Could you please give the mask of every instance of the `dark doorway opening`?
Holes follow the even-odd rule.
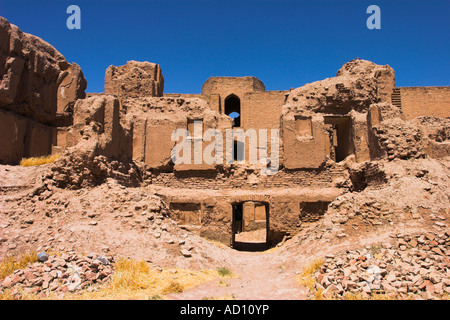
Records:
[[[233,120],[233,127],[240,127],[241,125],[240,117],[241,115],[241,110],[240,99],[235,95],[233,94],[228,96],[225,100],[225,106],[224,111],[225,109],[225,114],[232,118]]]
[[[247,201],[247,202],[236,203],[232,205],[233,210],[232,223],[232,247],[237,250],[246,251],[263,251],[269,249],[269,243],[268,239],[269,231],[269,221],[268,217],[269,207],[267,203]]]
[[[326,116],[324,122],[331,126],[330,136],[330,140],[332,152],[333,157],[336,162],[340,162],[350,155],[354,153],[354,149],[352,135],[352,123],[350,117],[346,116]]]
[[[236,161],[244,161],[245,156],[244,151],[245,153],[245,144],[240,141],[236,140],[235,140],[233,144],[233,160]]]
[[[240,233],[244,229],[242,228],[243,218],[243,204],[241,203],[239,204],[234,204],[233,207],[233,235]]]

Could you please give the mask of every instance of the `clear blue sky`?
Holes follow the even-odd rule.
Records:
[[[87,92],[103,92],[105,70],[110,65],[123,65],[128,60],[148,61],[160,64],[165,78],[165,93],[200,93],[202,84],[211,76],[256,76],[265,83],[267,90],[285,90],[329,77],[335,76],[336,72],[344,63],[357,57],[395,68],[397,86],[450,86],[450,0],[415,1],[401,0],[382,1],[348,0],[320,1],[284,0],[273,1],[263,0],[184,1],[164,0],[137,1],[77,0],[48,0],[44,1],[0,0],[0,14],[25,32],[39,36],[54,46],[71,62],[76,62],[81,66],[88,83]],[[65,10],[71,3],[81,7],[81,30],[70,30],[65,26],[68,15]],[[366,10],[371,3],[381,7],[381,30],[369,30],[366,26],[367,15]]]

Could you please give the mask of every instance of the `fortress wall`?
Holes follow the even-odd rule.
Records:
[[[400,87],[401,95],[401,101],[402,109],[405,119],[408,120],[421,116],[450,117],[450,87]]]

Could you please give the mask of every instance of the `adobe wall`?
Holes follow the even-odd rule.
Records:
[[[194,192],[189,189],[167,188],[157,189],[171,210],[171,217],[187,229],[198,232],[202,236],[212,240],[219,241],[227,245],[231,245],[233,236],[232,227],[233,204],[238,203],[246,204],[253,203],[268,204],[267,218],[268,222],[268,243],[273,245],[281,241],[284,236],[295,234],[303,223],[319,219],[322,212],[313,213],[309,212],[302,215],[302,204],[329,203],[343,192],[336,188],[299,188],[281,189],[277,191],[270,190],[262,191],[252,191],[242,192],[238,189],[225,189],[218,191],[199,190]]]
[[[257,78],[252,76],[242,77],[210,77],[202,86],[202,95],[208,95],[212,93],[218,93],[222,98],[226,98],[229,94],[234,94],[239,96],[247,92],[265,91],[265,87],[263,83]]]
[[[400,87],[401,97],[401,105],[403,113],[405,119],[408,120],[421,116],[431,116],[444,118],[445,117],[450,117],[450,87]]]
[[[282,128],[282,132],[284,151],[283,155],[285,167],[289,169],[307,169],[318,168],[324,164],[326,160],[326,155],[329,154],[329,140],[328,135],[324,127],[324,120],[323,115],[305,116],[289,114],[283,117]]]
[[[209,129],[216,129],[220,131],[225,139],[225,130],[231,127],[231,119],[212,110],[208,106],[207,101],[197,98],[186,98],[176,95],[166,95],[162,97],[147,97],[138,99],[128,98],[123,101],[123,105],[127,111],[126,115],[122,119],[124,123],[128,123],[132,133],[132,143],[133,159],[144,163],[148,168],[168,170],[171,165],[171,151],[174,146],[181,142],[181,137],[177,140],[172,140],[172,134],[176,129],[189,130],[190,135],[194,136],[193,123],[196,120],[201,121],[203,133]],[[214,165],[202,164],[193,165],[194,145],[194,139],[190,136],[192,156],[191,158],[192,164],[176,164],[172,169],[181,171],[184,170],[201,170],[214,169]],[[205,147],[212,142],[207,142],[199,141],[202,146],[202,154]],[[179,156],[184,156],[181,152]]]
[[[246,92],[241,98],[241,126],[244,130],[249,128],[256,129],[280,129],[280,119],[282,107],[284,103],[286,95],[289,91],[266,91],[260,92]]]

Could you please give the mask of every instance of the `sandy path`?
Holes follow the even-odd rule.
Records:
[[[203,284],[179,294],[168,295],[167,298],[178,300],[199,300],[207,298],[246,300],[300,300],[306,298],[307,289],[300,286],[296,280],[296,275],[295,270],[285,270],[281,264],[274,260],[272,255],[267,253],[243,252],[236,251],[235,260],[236,264],[232,269],[235,276],[231,278],[226,277],[221,279],[217,279]]]

